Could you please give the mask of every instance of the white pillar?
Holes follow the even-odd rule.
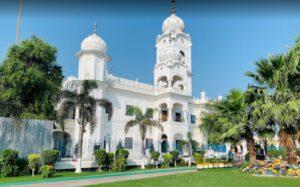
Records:
[[[168,110],[168,122],[172,122],[173,120],[173,118],[172,109],[174,109],[169,107]]]

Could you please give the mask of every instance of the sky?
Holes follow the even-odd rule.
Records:
[[[185,21],[185,31],[191,35],[192,41],[192,69],[193,95],[198,97],[203,89],[209,97],[214,98],[220,95],[226,95],[231,88],[245,89],[251,80],[243,74],[248,70],[253,71],[255,62],[270,55],[284,52],[292,46],[297,36],[300,36],[300,4],[295,1],[268,1],[262,2],[253,0],[251,4],[244,1],[229,1],[225,3],[221,1],[202,1],[176,0],[176,14]],[[125,78],[153,84],[153,69],[156,57],[155,50],[155,43],[157,35],[161,34],[162,23],[170,14],[170,4],[168,0],[136,1],[132,0],[124,1],[116,0],[106,1],[84,0],[62,1],[45,1],[23,0],[22,21],[20,36],[21,40],[28,39],[34,34],[57,48],[57,63],[63,67],[63,71],[65,78],[72,75],[77,77],[78,63],[75,54],[79,51],[82,40],[93,32],[93,23],[98,23],[97,32],[107,44],[108,52],[112,59],[108,64],[108,68],[116,75]],[[18,4],[18,0],[0,1],[0,64],[4,60],[8,49],[15,41]]]

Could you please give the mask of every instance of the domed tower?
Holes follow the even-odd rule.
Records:
[[[157,56],[156,60],[156,64],[154,68],[154,84],[159,87],[166,88],[171,88],[183,90],[187,95],[191,95],[192,91],[191,76],[191,37],[184,31],[185,27],[183,20],[175,14],[174,1],[171,1],[172,3],[171,15],[164,20],[162,28],[162,34],[157,37],[156,44],[156,52]]]
[[[108,54],[107,55],[107,50],[105,42],[103,41],[101,37],[96,34],[96,24],[94,24],[94,33],[83,40],[81,44],[81,49],[76,55],[79,60],[78,78],[79,80],[90,79],[94,80],[105,81],[106,73],[106,63],[110,61],[110,58]]]

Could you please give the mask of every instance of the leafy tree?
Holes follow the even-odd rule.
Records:
[[[274,55],[256,62],[256,68],[255,72],[247,72],[246,75],[252,78],[256,85],[263,87],[267,90],[269,95],[265,103],[261,107],[263,111],[262,119],[273,121],[279,128],[279,138],[281,143],[286,149],[287,160],[289,164],[297,164],[296,147],[296,142],[295,142],[297,131],[299,131],[300,101],[300,64],[300,42],[299,38],[296,42],[294,47],[289,50],[286,54]]]
[[[59,103],[58,112],[61,119],[65,116],[65,112],[71,109],[78,108],[78,115],[76,120],[79,126],[79,133],[77,155],[77,162],[76,173],[81,173],[81,161],[82,153],[83,135],[85,131],[88,124],[89,124],[92,133],[96,124],[96,109],[98,104],[101,107],[105,108],[108,115],[108,120],[110,120],[112,116],[113,111],[111,102],[105,99],[96,99],[90,95],[91,91],[98,87],[96,82],[91,80],[83,80],[80,91],[74,90],[76,91],[63,90],[61,94],[61,103]]]
[[[41,158],[39,154],[31,154],[29,155],[28,156],[28,165],[31,170],[32,170],[32,176],[34,176],[36,168],[38,168],[40,162],[40,158]]]
[[[169,153],[172,155],[174,166],[177,167],[177,160],[179,156],[179,151],[178,150],[174,150]]]
[[[0,115],[7,117],[27,118],[50,119],[55,119],[56,117],[54,108],[58,100],[61,87],[61,83],[63,78],[61,67],[56,64],[56,55],[57,51],[55,47],[51,46],[34,35],[31,39],[25,40],[20,45],[14,45],[8,50],[6,59],[5,59],[3,64],[0,65]]]
[[[99,167],[99,171],[101,171],[101,167],[107,162],[108,156],[105,150],[103,149],[98,149],[100,150],[96,150],[94,153],[95,157],[95,160],[97,164]]]
[[[260,89],[254,88],[248,88],[245,93],[237,90],[233,90],[227,95],[225,99],[210,104],[211,112],[203,116],[201,128],[206,131],[209,137],[209,141],[213,143],[225,143],[230,142],[235,144],[244,139],[247,144],[247,150],[249,154],[250,159],[250,163],[253,164],[256,162],[256,153],[255,144],[253,136],[254,131],[256,133],[264,131],[267,127],[264,123],[260,122],[256,114],[260,112],[259,110],[261,101],[265,98],[264,92],[260,92]]]
[[[129,112],[132,113],[135,117],[135,119],[128,121],[125,126],[125,133],[127,133],[131,127],[138,126],[139,128],[141,140],[141,154],[142,160],[141,169],[145,169],[144,156],[145,158],[145,139],[148,128],[149,128],[151,132],[152,127],[156,127],[162,130],[163,130],[163,128],[159,122],[151,119],[152,111],[153,110],[148,110],[143,114],[141,109],[137,107],[132,107]]]
[[[108,168],[109,172],[111,169],[112,165],[114,161],[114,153],[110,152],[108,154],[107,152],[107,157],[106,164]]]
[[[160,156],[160,153],[157,151],[151,151],[151,153],[150,151],[151,157],[154,161],[155,163],[157,169],[158,167],[158,160]]]

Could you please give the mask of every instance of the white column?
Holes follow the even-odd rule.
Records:
[[[168,122],[172,122],[173,121],[173,117],[172,110],[174,108],[168,108]]]

